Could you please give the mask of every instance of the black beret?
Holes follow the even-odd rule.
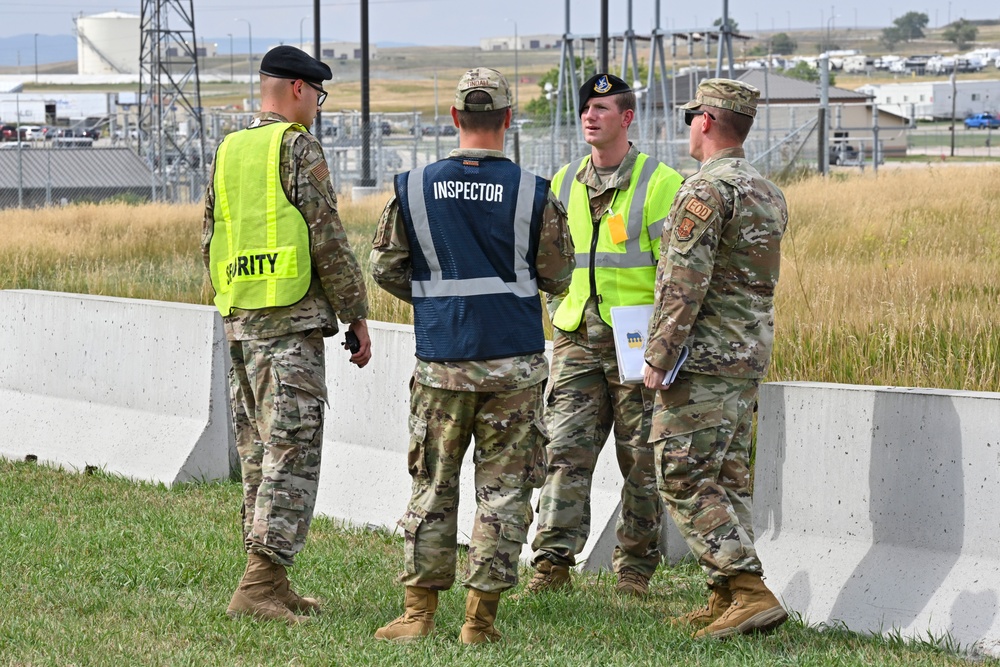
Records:
[[[581,87],[579,93],[579,107],[581,114],[587,101],[592,97],[603,97],[631,91],[630,87],[624,80],[611,74],[601,74],[599,73],[587,80]]]
[[[299,79],[318,84],[323,81],[332,79],[331,69],[325,64],[317,60],[298,48],[290,45],[280,45],[267,52],[262,58],[259,72],[268,76],[287,79]]]

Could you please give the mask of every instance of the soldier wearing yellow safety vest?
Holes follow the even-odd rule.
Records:
[[[682,178],[676,171],[642,153],[628,141],[627,131],[635,116],[636,97],[624,80],[609,74],[597,74],[581,86],[579,105],[584,138],[592,149],[590,154],[562,168],[553,178],[552,188],[566,207],[576,253],[576,267],[568,292],[549,300],[549,310],[554,326],[552,363],[546,403],[546,423],[551,438],[547,448],[548,474],[540,494],[537,532],[532,544],[536,573],[527,586],[529,593],[564,588],[571,584],[569,573],[590,534],[590,490],[596,460],[610,433],[614,431],[618,463],[623,477],[622,507],[613,562],[619,593],[643,595],[660,559],[659,542],[661,511],[651,450],[648,445],[653,393],[638,384],[620,384],[610,317],[611,306],[652,304],[661,231]]]
[[[230,395],[244,490],[242,533],[248,560],[246,570],[227,610],[229,615],[281,620],[291,624],[306,620],[301,614],[320,610],[318,600],[297,595],[289,585],[286,569],[304,545],[316,500],[326,398],[324,338],[338,333],[338,317],[358,340],[350,361],[362,368],[371,357],[366,322],[368,304],[364,279],[340,221],[328,167],[320,143],[307,132],[326,96],[321,84],[332,77],[329,67],[291,46],[280,46],[268,52],[260,63],[262,106],[249,128],[228,135],[218,150],[207,194],[201,251],[215,291],[215,302],[222,315],[231,358]]]

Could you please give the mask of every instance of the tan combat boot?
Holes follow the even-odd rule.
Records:
[[[706,627],[721,617],[734,601],[728,586],[716,585],[710,587],[710,594],[706,605],[685,615],[673,618],[670,622],[674,626],[684,625],[696,628]]]
[[[276,572],[274,588],[275,595],[282,604],[294,613],[319,613],[321,609],[319,601],[315,598],[303,597],[299,595],[291,588],[286,569],[283,565],[275,564]]]
[[[308,621],[308,617],[295,615],[276,597],[274,589],[276,576],[276,565],[266,556],[250,552],[246,570],[232,598],[226,613],[232,618],[248,616],[263,620],[281,620],[291,625]]]
[[[500,596],[499,592],[485,592],[470,588],[467,595],[465,621],[461,629],[461,641],[467,645],[495,642],[499,641],[503,638],[494,627]]]
[[[781,625],[788,617],[778,600],[764,584],[761,575],[745,572],[729,578],[729,585],[733,598],[733,602],[721,617],[694,634],[694,638],[709,637],[720,639],[739,634],[747,634],[755,632],[767,632]]]
[[[419,639],[430,634],[434,628],[434,617],[438,604],[438,591],[419,587],[407,586],[405,593],[405,609],[402,615],[387,625],[378,629],[374,635],[376,639],[401,642]]]
[[[572,581],[570,577],[569,566],[556,564],[546,558],[541,558],[535,565],[536,572],[526,586],[522,594],[532,594],[572,588]]]
[[[638,597],[644,597],[648,592],[649,577],[637,571],[628,568],[620,570],[617,574],[617,582],[615,589],[616,593]]]

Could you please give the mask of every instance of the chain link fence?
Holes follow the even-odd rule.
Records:
[[[201,201],[216,148],[226,134],[247,125],[251,116],[246,113],[210,112],[205,119],[205,156],[161,154],[165,164],[160,169],[139,153],[140,143],[133,124],[110,122],[105,137],[92,142],[63,142],[48,140],[0,143],[0,208],[64,205],[71,203],[109,201],[187,203]],[[366,128],[359,112],[324,113],[313,129],[323,145],[336,191],[350,197],[361,184],[368,191],[391,188],[393,175],[441,159],[458,146],[458,135],[449,115],[427,116],[417,112],[372,114]],[[507,133],[505,153],[528,170],[549,178],[563,165],[590,151],[574,122],[561,125],[535,121],[521,121]],[[809,117],[800,114],[793,127],[768,127],[759,119],[745,145],[749,159],[765,174],[816,166],[815,109]],[[687,174],[697,170],[697,163],[688,156],[688,132],[679,113],[671,119],[672,128],[663,114],[652,114],[644,122],[641,116],[631,129],[631,137],[641,150]],[[168,131],[187,132],[190,124],[179,123]]]

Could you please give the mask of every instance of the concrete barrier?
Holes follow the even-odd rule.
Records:
[[[8,436],[0,443],[0,456],[19,460],[34,454],[40,461],[81,469],[90,465],[129,477],[166,483],[228,476],[233,442],[227,395],[228,356],[220,319],[213,307],[24,290],[0,291],[0,341],[0,426]],[[364,370],[352,366],[340,344],[342,336],[326,340],[329,401],[317,512],[355,524],[394,527],[409,501],[410,481],[406,468],[408,442],[409,380],[415,363],[413,326],[369,322],[374,358]],[[596,470],[592,495],[592,532],[581,558],[584,569],[610,568],[620,503],[621,482],[613,447],[606,447]],[[461,481],[460,540],[468,541],[474,514],[472,453],[467,454]],[[685,544],[667,517],[662,549],[673,563],[689,553]]]
[[[0,416],[0,457],[23,460],[31,454],[43,462],[80,469],[90,465],[131,478],[167,483],[229,476],[231,430],[225,376],[226,352],[221,320],[214,308],[171,303],[25,290],[0,290]]]
[[[949,637],[972,652],[1000,657],[1000,526],[995,509],[1000,483],[1000,394],[807,383],[769,383],[761,388],[755,482],[755,523],[758,547],[769,584],[789,608],[802,614],[807,623],[843,622],[850,630],[877,633],[898,632],[907,638]]]
[[[348,362],[349,355],[339,346],[343,336],[327,340],[327,377],[330,408],[327,413],[324,450],[316,512],[353,524],[386,527],[393,531],[409,500],[411,485],[406,466],[408,445],[409,383],[415,363],[413,326],[369,322],[374,357],[365,369],[357,369]],[[616,543],[615,524],[620,508],[621,478],[612,446],[606,446],[598,462],[592,495],[592,530],[585,550],[581,555],[584,570],[610,569],[612,553]],[[467,542],[472,528],[475,507],[472,456],[470,451],[464,461],[460,487],[459,541]],[[688,548],[668,517],[664,517],[668,528],[661,541],[663,551],[673,563],[688,554]],[[521,555],[526,559],[531,555],[527,545]],[[527,542],[533,538],[533,525]]]

